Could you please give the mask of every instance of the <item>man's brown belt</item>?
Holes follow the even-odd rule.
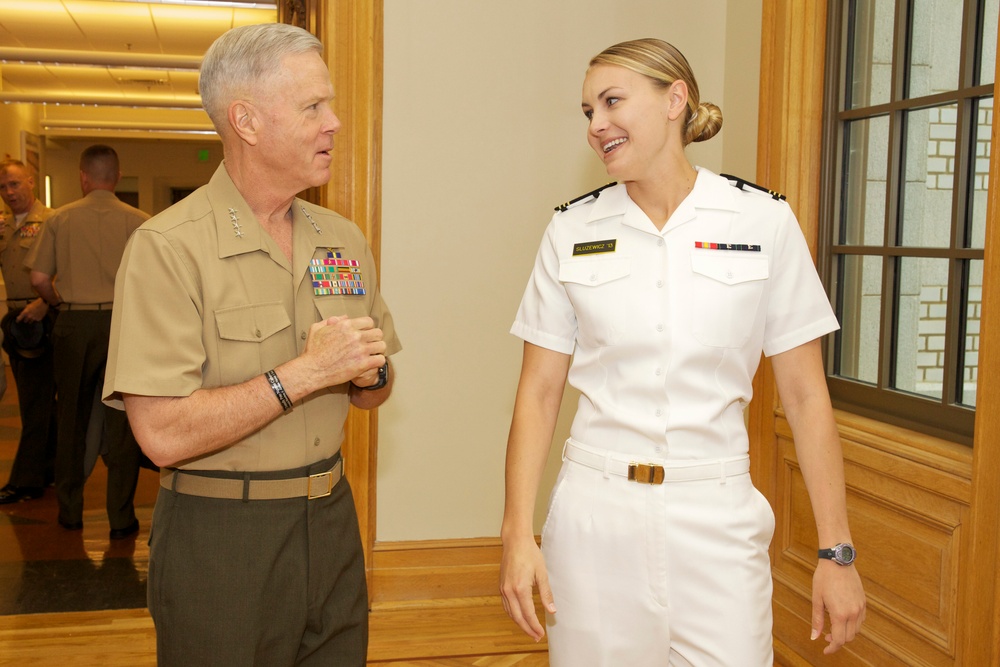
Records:
[[[189,473],[182,470],[161,469],[160,483],[161,487],[182,494],[221,499],[246,500],[271,500],[304,497],[311,499],[321,498],[330,495],[334,487],[343,476],[343,458],[338,458],[336,464],[328,471],[306,476],[287,479],[248,479],[211,477]]]

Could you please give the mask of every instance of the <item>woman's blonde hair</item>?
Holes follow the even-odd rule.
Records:
[[[607,48],[592,59],[588,65],[614,65],[623,67],[648,77],[659,87],[666,88],[678,80],[685,81],[688,90],[687,113],[682,139],[684,145],[709,139],[721,130],[723,119],[721,109],[713,103],[700,101],[699,89],[692,70],[684,55],[672,45],[662,40],[651,38],[644,38],[620,43]]]

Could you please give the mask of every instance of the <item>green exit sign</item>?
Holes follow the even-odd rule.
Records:
[[[209,159],[209,149],[202,149],[198,151],[197,158],[199,162],[207,162]]]

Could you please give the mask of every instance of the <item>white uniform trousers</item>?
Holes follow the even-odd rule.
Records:
[[[768,502],[753,486],[748,473],[690,481],[665,481],[661,484],[641,484],[609,471],[565,460],[553,490],[541,538],[557,612],[546,617],[551,666],[556,667],[769,667],[773,664],[771,599],[772,589],[768,548],[774,529],[774,515]]]

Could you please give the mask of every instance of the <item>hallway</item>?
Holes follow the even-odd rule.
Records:
[[[99,459],[85,489],[84,531],[67,531],[56,524],[57,505],[54,487],[48,487],[41,499],[0,506],[0,616],[60,612],[144,608],[148,552],[147,542],[150,522],[158,481],[156,472],[141,469],[135,501],[140,530],[137,537],[113,541],[108,538],[109,524],[104,507],[106,470]],[[16,387],[7,367],[8,390],[0,403],[0,486],[8,479],[20,432]]]

